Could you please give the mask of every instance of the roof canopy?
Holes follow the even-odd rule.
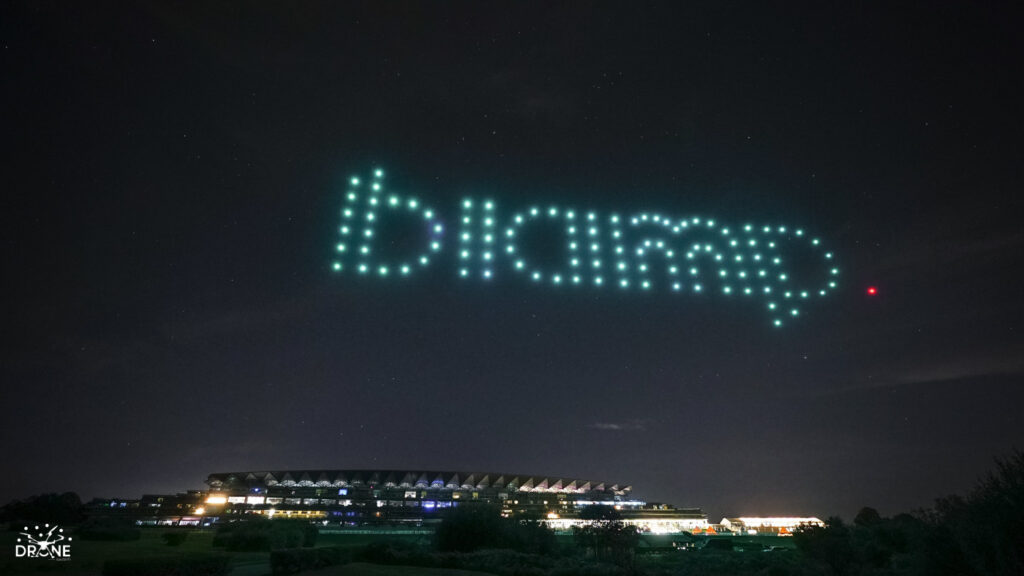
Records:
[[[273,471],[247,471],[210,474],[206,482],[212,488],[262,487],[283,486],[316,487],[372,487],[421,489],[442,488],[454,490],[467,489],[506,489],[523,492],[581,493],[596,492],[630,492],[632,487],[623,485],[569,478],[507,474],[483,472],[380,470],[277,470]]]

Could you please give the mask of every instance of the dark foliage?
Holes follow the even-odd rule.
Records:
[[[61,494],[52,493],[36,495],[23,500],[15,500],[0,508],[0,522],[9,522],[13,525],[24,522],[43,522],[65,526],[79,523],[84,519],[82,502],[77,494],[73,492],[66,492]]]
[[[965,498],[954,496],[938,500],[935,507],[926,517],[931,530],[925,543],[931,554],[941,555],[947,565],[936,565],[938,556],[930,556],[929,561],[935,574],[976,574],[990,576],[1018,576],[1024,573],[1024,452],[1015,451],[1008,459],[997,460],[995,470],[988,474]]]
[[[810,561],[794,550],[767,552],[762,551],[759,546],[742,546],[743,551],[739,551],[740,546],[734,546],[732,550],[723,551],[705,548],[697,550],[667,554],[652,558],[648,558],[637,567],[634,574],[646,576],[832,576],[831,569],[814,561]],[[720,539],[728,541],[730,537]],[[712,539],[708,542],[713,542],[719,539]]]
[[[469,570],[504,576],[631,576],[637,573],[631,569],[610,564],[597,563],[577,557],[560,557],[556,555],[529,554],[506,549],[489,549],[466,553],[451,552],[447,553],[437,552],[403,542],[382,542],[368,545],[354,555],[353,561],[379,564]]]
[[[794,538],[798,548],[806,558],[828,567],[832,573],[840,576],[866,574],[894,574],[894,558],[900,555],[907,557],[916,551],[923,534],[923,523],[908,515],[901,515],[891,519],[882,517],[872,508],[863,508],[852,526],[845,525],[840,518],[829,518],[824,528],[810,527],[795,532]],[[913,562],[902,562],[909,566],[903,572],[911,570]]]
[[[435,554],[433,550],[396,539],[395,541],[381,541],[371,543],[355,551],[353,561],[389,565],[399,564],[426,567],[434,567],[444,562],[439,561],[440,556]]]
[[[83,540],[102,541],[128,541],[139,540],[142,531],[129,520],[117,518],[101,518],[91,518],[82,523],[76,531],[75,536]]]
[[[437,550],[443,552],[470,552],[482,549],[509,549],[527,553],[546,554],[551,553],[555,547],[554,533],[534,518],[503,518],[500,513],[500,509],[491,505],[461,505],[450,511],[442,521],[435,532],[435,542]]]
[[[978,572],[972,567],[953,534],[947,527],[941,525],[928,527],[921,535],[917,557],[917,574],[931,576],[980,576]]]
[[[854,525],[864,527],[869,527],[881,523],[882,519],[880,515],[876,509],[869,507],[864,507],[858,512],[853,521]]]
[[[350,548],[336,547],[324,547],[322,548],[297,548],[277,550],[272,551],[270,555],[270,562],[272,574],[276,576],[287,574],[294,574],[299,572],[331,566],[346,564],[352,561],[352,554]]]
[[[830,567],[835,574],[842,576],[849,572],[854,559],[852,540],[850,531],[840,518],[834,517],[827,520],[825,527],[810,527],[799,530],[794,533],[794,539],[798,548],[806,557],[820,562]]]
[[[102,575],[107,576],[222,576],[227,574],[231,571],[230,558],[222,555],[210,555],[167,558],[152,558],[109,560],[104,563]]]
[[[218,530],[212,544],[233,551],[261,551],[314,546],[318,535],[317,527],[304,520],[283,519],[269,520],[260,518],[222,524],[218,526]]]
[[[599,560],[610,561],[620,565],[631,564],[639,538],[636,526],[627,525],[622,521],[621,516],[615,509],[609,506],[591,506],[584,509],[581,518],[587,520],[589,524],[573,527],[574,539],[577,545]]]
[[[715,538],[706,541],[701,549],[707,551],[733,551],[734,547],[734,542],[732,539],[724,538]]]
[[[801,530],[794,535],[796,544],[805,558],[828,568],[831,573],[840,576],[901,574],[920,576],[1019,576],[1024,574],[1024,453],[1015,452],[1009,459],[997,461],[995,470],[983,479],[966,497],[952,496],[937,500],[933,509],[922,512],[919,517],[903,514],[884,519],[874,509],[864,508],[857,515],[852,526],[845,525],[837,518],[830,518],[826,527]]]
[[[166,532],[161,535],[161,539],[169,546],[179,546],[186,541],[189,532],[183,531],[176,531],[174,532]]]

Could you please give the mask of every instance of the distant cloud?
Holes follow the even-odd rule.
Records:
[[[957,205],[915,218],[914,228],[904,235],[908,240],[890,250],[887,255],[878,261],[877,271],[890,273],[901,272],[913,272],[922,268],[933,270],[945,270],[952,275],[968,275],[973,272],[965,269],[964,264],[979,263],[991,264],[990,259],[1015,258],[1024,244],[1024,232],[1016,225],[983,227],[967,225],[963,222],[984,221],[986,214],[978,214],[977,206]]]
[[[899,389],[915,389],[928,390],[952,387],[959,387],[966,391],[976,392],[979,386],[1001,385],[1008,383],[1017,388],[1024,379],[1024,371],[1002,371],[980,372],[973,373],[952,374],[944,376],[936,374],[913,379],[880,378],[867,383],[860,383],[829,389],[825,389],[809,396],[814,397],[826,397],[838,395],[854,394],[873,390],[886,389],[893,392]]]
[[[631,421],[619,422],[601,422],[589,424],[587,427],[594,430],[611,431],[645,431],[647,426],[647,421],[643,420],[629,420]]]

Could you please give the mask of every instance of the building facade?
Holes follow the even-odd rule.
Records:
[[[791,535],[793,531],[806,527],[824,527],[824,522],[816,517],[738,517],[736,518],[723,518],[721,522],[722,528],[730,532],[741,534],[760,534]]]
[[[463,505],[492,505],[507,516],[536,518],[556,530],[566,530],[585,522],[580,516],[587,507],[597,506],[613,508],[624,523],[637,526],[641,531],[660,533],[690,531],[707,527],[707,516],[698,508],[678,509],[664,504],[650,504],[635,497],[629,485],[582,479],[481,472],[383,470],[279,470],[213,473],[207,479],[208,490],[191,491],[174,495],[146,495],[138,500],[112,500],[95,502],[92,508],[105,514],[128,515],[141,523],[154,524],[203,525],[243,518],[247,515],[309,519],[328,527],[383,526],[417,527],[439,522],[446,510]]]

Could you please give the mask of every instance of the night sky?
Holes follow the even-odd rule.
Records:
[[[47,491],[76,490],[84,499],[199,489],[210,472],[253,469],[376,468],[479,470],[598,479],[631,484],[641,499],[704,508],[711,516],[787,514],[850,517],[864,504],[890,515],[930,504],[934,497],[967,490],[997,457],[1024,446],[1024,235],[1020,35],[1013,17],[994,3],[687,3],[628,6],[401,3],[173,3],[17,2],[0,7],[4,147],[2,177],[4,339],[0,391],[0,501]],[[799,318],[775,329],[762,305],[731,296],[540,288],[506,270],[495,282],[459,281],[452,244],[427,272],[405,281],[332,272],[348,177],[384,167],[388,187],[427,200],[454,227],[462,197],[493,198],[508,212],[532,204],[713,217],[736,226],[747,221],[804,227],[826,241],[842,271],[839,291],[805,305]]]

